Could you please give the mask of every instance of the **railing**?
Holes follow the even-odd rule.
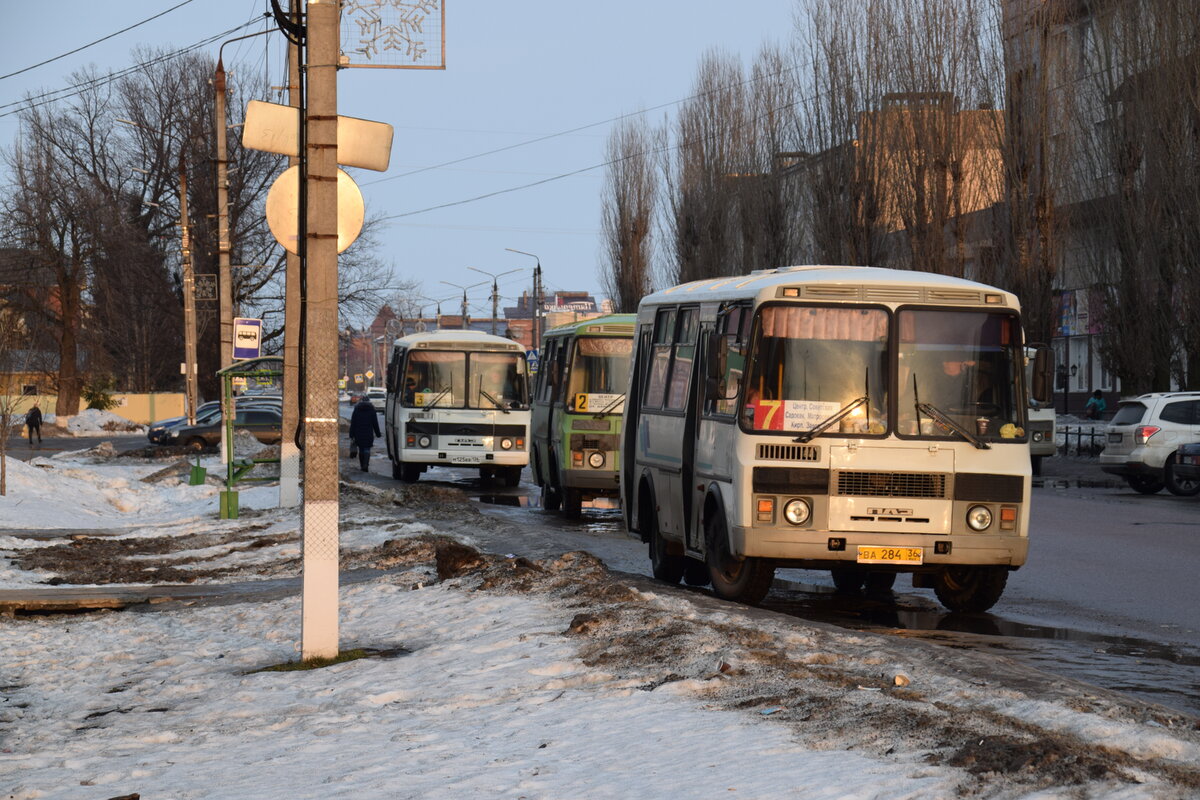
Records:
[[[1058,455],[1091,456],[1098,456],[1105,448],[1107,432],[1103,426],[1080,426],[1074,429],[1068,425],[1056,429],[1056,447]]]

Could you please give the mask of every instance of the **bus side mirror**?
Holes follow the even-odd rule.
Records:
[[[1042,406],[1047,406],[1053,401],[1054,371],[1053,351],[1046,345],[1039,344],[1029,346],[1035,349],[1034,364],[1032,372],[1032,385],[1030,389],[1030,396],[1033,401]]]

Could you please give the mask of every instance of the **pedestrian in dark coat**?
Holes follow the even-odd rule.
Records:
[[[376,409],[369,399],[365,394],[362,399],[356,404],[352,412],[349,430],[350,439],[358,451],[361,470],[368,471],[369,467],[370,451],[375,438],[382,435],[379,426]]]
[[[25,417],[25,421],[31,449],[34,447],[34,438],[35,432],[37,437],[37,446],[40,448],[42,441],[42,437],[40,429],[42,424],[42,413],[36,401],[33,406],[27,413]]]

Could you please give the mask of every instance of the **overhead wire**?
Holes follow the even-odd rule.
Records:
[[[0,81],[54,62],[84,50],[148,23],[194,1],[192,0],[185,0],[174,6],[146,19],[67,52],[21,69],[4,75],[0,75]]]

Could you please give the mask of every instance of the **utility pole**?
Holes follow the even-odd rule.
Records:
[[[226,108],[226,77],[222,62],[219,57],[214,79],[215,95],[215,123],[218,217],[219,322],[220,338],[220,349],[219,362],[222,369],[233,364],[233,311],[232,272],[230,264],[230,238],[229,231]]]
[[[543,299],[542,270],[539,257],[535,254],[510,248],[504,248],[508,251],[536,258],[536,265],[534,269],[533,296],[534,307],[532,325],[533,340],[530,349],[536,352],[540,349],[542,331]]]
[[[302,656],[304,660],[338,655],[338,594],[339,510],[338,413],[336,383],[338,236],[337,149],[337,69],[339,58],[339,0],[308,0],[306,19],[307,90],[304,114],[306,135],[303,183],[307,192],[305,228],[305,360],[302,624]]]
[[[299,427],[299,378],[300,316],[301,308],[299,256],[286,250],[285,272],[283,400],[279,507],[294,507],[300,504],[300,452],[295,440]],[[289,40],[288,50],[288,100],[291,107],[299,108],[301,104],[299,47]],[[289,13],[293,22],[299,22],[298,0],[292,0]],[[299,157],[289,157],[289,167],[299,164]]]
[[[185,361],[184,366],[188,424],[194,425],[196,420],[196,410],[198,403],[198,376],[196,342],[195,286],[190,244],[190,233],[187,200],[187,183],[185,158],[181,150],[179,168],[180,197],[181,259],[183,286],[185,341]]]
[[[498,302],[499,298],[498,289],[498,278],[519,271],[518,269],[509,270],[502,273],[496,274],[473,267],[466,267],[469,269],[488,276],[492,278],[492,314],[491,333],[496,336],[497,330]]]

